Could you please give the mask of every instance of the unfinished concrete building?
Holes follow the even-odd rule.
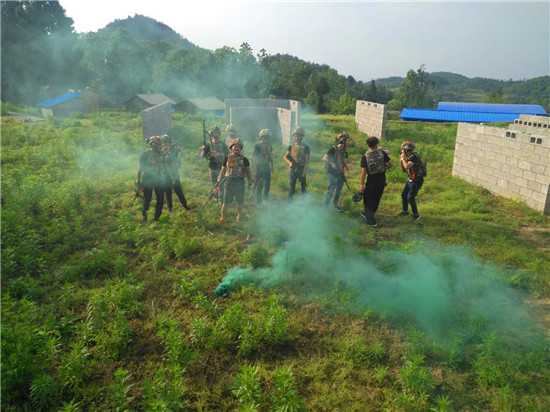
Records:
[[[550,117],[522,115],[506,129],[488,126],[463,123],[458,124],[453,167],[452,174],[474,184],[482,186],[495,194],[510,198],[516,198],[524,201],[532,208],[546,214],[550,214]]]
[[[292,130],[299,125],[299,120],[300,102],[292,100],[245,99],[225,99],[225,106],[226,122],[234,125],[238,131],[238,136],[246,140],[256,140],[261,129],[266,128],[270,130],[273,136],[272,140],[287,145],[291,140]]]
[[[151,136],[158,136],[167,133],[172,126],[171,116],[172,116],[172,104],[168,102],[153,106],[142,111],[141,110],[142,122],[142,126],[143,140]]]
[[[356,129],[366,134],[370,137],[374,136],[380,139],[384,138],[386,127],[388,109],[387,105],[372,102],[357,100],[356,105],[356,111],[355,115]]]

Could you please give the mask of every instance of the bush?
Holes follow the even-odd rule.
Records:
[[[253,268],[257,268],[267,266],[268,262],[268,253],[266,249],[259,244],[252,244],[240,254],[241,259],[244,264]]]
[[[58,402],[59,394],[59,387],[55,378],[48,374],[44,374],[33,379],[30,390],[30,396],[32,405],[39,410],[49,409]]]

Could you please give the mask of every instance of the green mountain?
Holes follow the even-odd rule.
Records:
[[[97,34],[102,37],[109,37],[119,29],[123,29],[127,31],[132,38],[137,41],[162,41],[171,40],[185,46],[189,49],[195,48],[196,46],[178,33],[168,26],[152,18],[142,15],[136,14],[132,17],[120,20],[118,19],[110,23],[103,28],[98,30]]]

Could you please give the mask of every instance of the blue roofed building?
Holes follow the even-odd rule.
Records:
[[[409,121],[452,122],[488,123],[499,122],[513,122],[523,114],[547,116],[547,112],[539,105],[529,105],[470,103],[440,102],[437,109],[428,109],[404,108],[399,118]]]
[[[90,113],[98,110],[99,104],[99,94],[91,89],[86,89],[82,92],[75,92],[71,91],[57,96],[38,104],[44,117],[50,116],[63,117],[68,117],[72,112]]]

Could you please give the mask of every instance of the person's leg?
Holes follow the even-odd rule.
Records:
[[[264,183],[264,179],[262,174],[258,169],[258,174],[256,182],[256,199],[258,204],[260,204],[262,200],[262,198],[261,196]]]
[[[271,177],[271,170],[269,169],[265,171],[263,178],[264,192],[263,199],[266,200],[267,200],[269,196]]]
[[[343,189],[344,181],[344,174],[340,174],[335,177],[337,178],[336,183],[335,192],[333,202],[334,207],[337,207],[340,196]]]
[[[176,177],[175,182],[172,186],[181,204],[184,208],[185,209],[189,209],[188,206],[187,201],[183,192],[180,180],[181,179],[177,178]]]
[[[368,224],[372,225],[376,225],[376,221],[374,217],[373,204],[373,199],[375,195],[375,185],[371,182],[367,182],[365,187],[364,204],[364,210],[365,218]]]
[[[289,199],[290,199],[294,196],[295,192],[297,176],[296,178],[296,171],[295,173],[294,169],[290,169],[289,176]]]
[[[303,176],[303,172],[304,168],[302,167],[301,166],[298,170],[298,171],[300,178],[301,189],[301,193],[304,194],[308,191],[307,190],[306,176]]]
[[[373,212],[373,214],[375,214],[379,206],[385,187],[385,182],[379,182],[376,187],[374,193],[372,206]]]
[[[408,196],[407,198],[408,202],[411,206],[412,213],[414,218],[416,219],[419,215],[417,206],[416,201],[416,197],[418,193],[418,192],[422,186],[422,183],[410,183],[411,187],[410,187]]]
[[[173,204],[172,191],[172,187],[170,184],[170,187],[169,187],[164,190],[165,194],[167,207],[170,212],[173,210]]]
[[[240,222],[242,221],[242,209],[244,201],[245,189],[244,178],[240,179],[236,179],[235,184],[234,191],[235,199],[237,203],[237,221]]]
[[[329,184],[325,198],[324,206],[328,206],[330,202],[331,198],[335,189],[336,189],[337,183],[335,175],[329,174]]]
[[[157,221],[160,217],[161,216],[164,202],[164,198],[166,189],[163,187],[155,187],[154,191],[155,191],[156,200],[155,211],[154,220]]]
[[[147,187],[143,187],[143,197],[142,212],[143,220],[147,222],[147,211],[149,210],[152,197],[153,190],[152,189]]]
[[[408,214],[408,202],[409,186],[409,182],[407,181],[401,194],[402,200],[402,214]]]

